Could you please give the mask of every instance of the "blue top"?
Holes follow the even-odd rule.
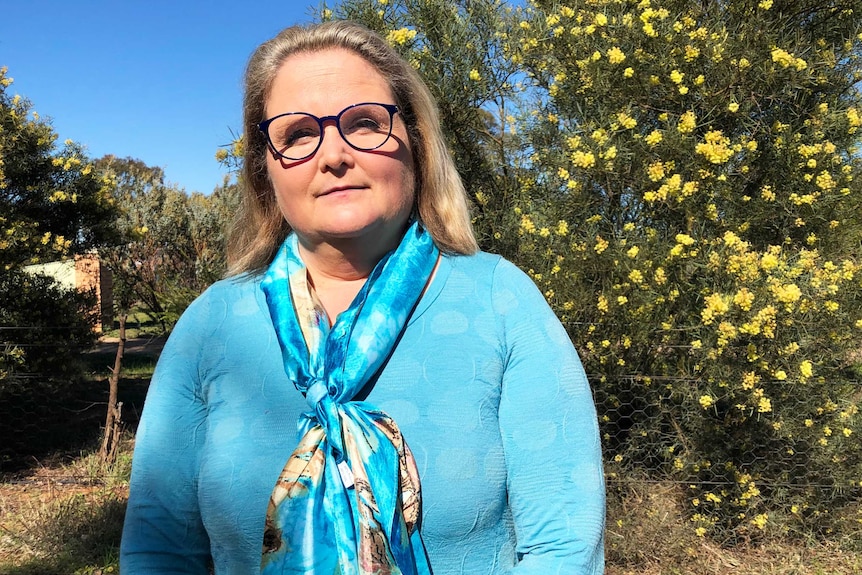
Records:
[[[402,338],[366,399],[395,419],[416,459],[421,479],[423,506],[422,532],[434,575],[567,575],[594,574],[603,572],[604,489],[596,414],[584,372],[567,334],[531,280],[510,262],[481,252],[473,256],[443,256],[434,280],[419,304]],[[137,433],[129,501],[121,551],[122,574],[207,573],[210,555],[217,574],[259,574],[265,515],[273,485],[297,442],[296,422],[308,404],[284,373],[280,349],[257,276],[242,276],[215,283],[183,313],[160,357]]]

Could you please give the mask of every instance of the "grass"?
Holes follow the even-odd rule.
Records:
[[[852,575],[862,573],[862,554],[849,543],[858,538],[859,534],[849,534],[846,540],[823,541],[773,538],[757,543],[725,547],[708,538],[697,536],[687,520],[683,507],[682,487],[677,484],[633,481],[620,485],[609,484],[609,503],[606,536],[607,575],[722,575],[733,573],[752,575]]]
[[[126,435],[118,461],[112,466],[102,465],[95,453],[86,453],[69,463],[51,462],[29,472],[6,478],[0,485],[0,572],[7,575],[94,575],[118,572],[119,545],[127,496],[128,481],[131,465],[131,435]]]
[[[150,315],[142,311],[134,311],[128,315],[126,326],[126,335],[127,339],[156,337],[165,335],[163,326]],[[103,327],[102,338],[115,338],[119,337],[119,330],[117,321],[115,320],[113,325]]]

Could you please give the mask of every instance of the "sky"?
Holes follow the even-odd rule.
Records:
[[[85,146],[91,159],[110,154],[123,158],[131,157],[164,169],[167,181],[190,192],[210,194],[229,173],[214,160],[218,147],[229,144],[241,129],[242,75],[248,58],[255,47],[289,25],[311,21],[318,1],[242,2],[234,0],[0,0],[0,65],[15,82],[6,90],[29,100],[42,119],[49,117],[60,143],[69,138]]]

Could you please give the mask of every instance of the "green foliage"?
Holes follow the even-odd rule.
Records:
[[[95,299],[92,294],[61,288],[50,278],[32,275],[19,271],[11,271],[0,275],[0,363],[0,441],[0,468],[15,467],[29,456],[44,453],[49,446],[67,445],[68,441],[81,438],[81,429],[70,429],[71,405],[77,394],[76,383],[82,372],[81,353],[94,343],[95,315],[93,311]]]
[[[118,245],[102,251],[102,256],[114,275],[115,305],[120,313],[128,312],[138,302],[166,329],[173,325],[187,305],[208,285],[223,275],[225,269],[224,248],[226,225],[235,208],[235,196],[226,185],[207,197],[197,193],[189,196],[182,190],[165,183],[163,171],[131,158],[121,159],[107,156],[97,160],[97,167],[111,183],[113,196],[120,213],[117,224],[123,239]]]
[[[93,341],[92,296],[59,288],[49,278],[28,276],[22,271],[24,265],[55,260],[85,251],[113,237],[113,208],[105,183],[97,174],[79,146],[68,140],[59,151],[55,145],[56,135],[49,124],[41,119],[26,100],[8,93],[12,81],[3,67],[0,71],[0,327],[0,388],[22,378],[38,376],[47,381],[70,377],[76,370],[78,352]]]
[[[613,474],[645,465],[696,486],[690,492],[692,519],[699,533],[715,531],[725,536],[756,537],[772,527],[829,534],[834,510],[859,498],[862,449],[858,442],[857,386],[848,370],[860,341],[860,191],[857,153],[859,54],[862,2],[625,2],[609,1],[563,5],[540,3],[523,14],[520,48],[514,55],[534,80],[539,101],[529,129],[535,169],[523,181],[537,200],[521,206],[522,257],[566,322],[596,384]]]
[[[113,210],[106,184],[93,169],[80,146],[68,139],[59,151],[54,144],[57,137],[50,125],[31,109],[29,102],[18,95],[10,96],[8,89],[12,82],[3,67],[0,71],[0,271],[7,271],[28,264],[50,261],[91,248],[112,237]]]
[[[79,354],[95,342],[94,326],[96,321],[94,308],[95,298],[91,293],[62,288],[50,278],[16,271],[0,275],[0,325],[7,326],[3,336],[8,343],[24,351],[15,362],[14,372],[42,375],[46,378],[66,377],[77,374]]]

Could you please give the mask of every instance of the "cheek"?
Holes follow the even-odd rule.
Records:
[[[267,162],[267,179],[270,191],[264,193],[270,193],[274,196],[275,202],[279,210],[285,219],[289,221],[290,217],[291,205],[295,205],[294,196],[295,196],[296,178],[287,176],[284,169],[279,164],[273,164],[271,160]]]

